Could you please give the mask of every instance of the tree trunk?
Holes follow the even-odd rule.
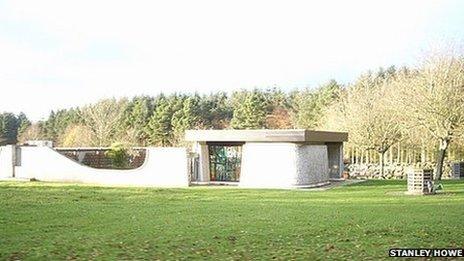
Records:
[[[446,151],[448,147],[450,139],[441,139],[440,142],[439,150],[435,174],[435,180],[441,180],[442,175],[443,171],[443,167],[444,159],[446,155]]]
[[[352,164],[356,163],[355,158],[355,147],[351,147],[351,162]]]
[[[393,164],[393,151],[392,146],[389,150],[389,163],[392,164]]]
[[[397,160],[396,159],[397,163],[400,163],[400,157],[401,151],[401,147],[400,143],[398,143],[397,150],[397,156],[396,154],[397,158],[396,156]]]
[[[345,146],[346,151],[346,154],[344,154],[348,157],[347,158],[351,160],[351,148],[347,146],[346,148]]]
[[[423,144],[421,147],[421,162],[423,165],[426,161],[426,154],[425,147]]]
[[[385,151],[381,151],[379,154],[381,155],[379,155],[380,157],[381,173],[381,177],[384,177],[384,167],[385,163],[384,160],[385,152],[387,151],[383,150]]]

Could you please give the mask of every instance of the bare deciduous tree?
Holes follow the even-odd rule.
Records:
[[[464,57],[462,55],[453,55],[441,54],[431,56],[425,59],[421,67],[410,74],[397,81],[399,91],[398,100],[398,106],[401,106],[405,114],[411,117],[410,123],[412,127],[418,127],[427,132],[435,139],[439,142],[439,152],[437,158],[435,180],[441,180],[444,159],[448,148],[451,141],[462,136],[462,132],[464,123]]]
[[[335,129],[348,131],[350,136],[350,142],[367,150],[371,150],[376,151],[379,155],[381,163],[381,174],[384,175],[384,162],[385,154],[391,146],[398,142],[402,135],[401,122],[399,119],[399,113],[391,103],[392,89],[389,81],[376,79],[371,75],[363,75],[354,85],[349,87],[342,97],[339,103],[330,108],[329,118],[333,118],[332,120],[328,119],[329,122],[337,122]]]
[[[125,99],[117,101],[114,99],[105,99],[93,105],[85,107],[81,110],[81,117],[84,121],[84,125],[89,128],[92,132],[94,138],[93,145],[98,146],[108,146],[112,144],[113,139],[117,134],[119,130],[121,119],[127,102]]]
[[[42,139],[44,138],[44,134],[43,134],[41,129],[39,125],[37,124],[33,124],[28,127],[25,130],[19,137],[18,140],[21,143],[23,143],[29,140],[37,140]]]
[[[91,146],[94,144],[95,140],[93,131],[89,127],[82,125],[77,124],[68,126],[64,132],[59,136],[58,141],[59,146],[68,147],[78,147]]]

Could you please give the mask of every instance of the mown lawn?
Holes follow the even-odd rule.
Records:
[[[400,193],[406,189],[405,181],[369,181],[360,184],[336,188],[326,191],[284,190],[246,190],[231,188],[196,187],[187,189],[114,188],[32,182],[0,182],[0,260],[9,259],[203,259],[322,259],[326,257],[338,259],[366,258],[370,259],[387,258],[389,247],[437,247],[464,247],[464,181],[444,181],[445,193],[433,196],[406,196]]]

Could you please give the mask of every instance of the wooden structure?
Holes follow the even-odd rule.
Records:
[[[407,181],[408,190],[408,194],[418,195],[431,194],[433,193],[433,170],[431,169],[412,168],[407,171],[408,176]]]

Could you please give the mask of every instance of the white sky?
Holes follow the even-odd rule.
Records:
[[[382,66],[412,64],[429,46],[446,41],[462,42],[464,38],[464,1],[283,1],[198,0],[192,1],[47,1],[4,1],[0,0],[0,111],[24,112],[35,121],[46,117],[51,109],[65,108],[90,103],[105,97],[116,97],[177,91],[205,93],[220,90],[229,91],[233,89],[278,86],[287,91],[298,87],[315,86],[332,78],[344,83],[352,81],[360,72]]]

